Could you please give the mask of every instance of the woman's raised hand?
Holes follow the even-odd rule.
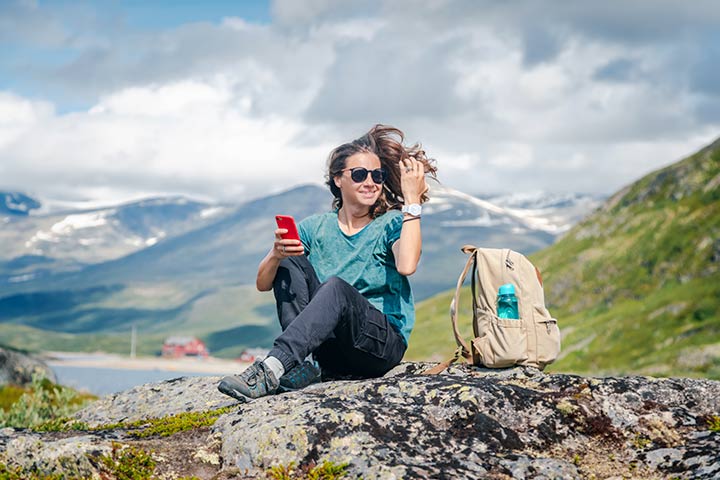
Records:
[[[304,254],[304,248],[300,240],[290,239],[283,239],[282,235],[289,233],[287,229],[279,228],[275,230],[275,238],[273,250],[273,256],[279,259],[281,259],[293,256],[299,256]]]
[[[399,166],[401,175],[401,189],[405,204],[420,203],[421,196],[429,190],[425,180],[425,172],[423,163],[411,157],[405,157],[399,162]]]

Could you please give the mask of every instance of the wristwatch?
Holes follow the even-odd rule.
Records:
[[[422,211],[422,206],[419,204],[407,204],[409,205],[404,205],[401,210],[402,213],[407,213],[413,216],[417,217],[421,215]]]

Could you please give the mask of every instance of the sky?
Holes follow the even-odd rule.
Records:
[[[648,173],[697,151],[720,135],[720,1],[608,0],[600,2],[559,0],[442,0],[112,1],[62,1],[0,0],[0,190],[23,192],[44,199],[85,204],[108,204],[159,195],[183,195],[210,201],[238,202],[308,183],[322,183],[329,151],[360,136],[379,122],[403,129],[408,144],[419,142],[436,162],[441,183],[474,195],[543,191],[576,192],[608,195]]]

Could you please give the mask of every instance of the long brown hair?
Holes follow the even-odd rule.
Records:
[[[374,153],[380,159],[381,165],[387,173],[387,178],[383,185],[381,194],[376,203],[370,209],[369,213],[371,218],[375,218],[392,209],[400,209],[404,203],[402,195],[400,179],[401,160],[410,157],[422,162],[425,173],[436,179],[436,173],[435,160],[427,157],[425,152],[419,143],[409,146],[403,146],[404,134],[401,130],[391,126],[379,124],[373,127],[363,136],[353,141],[339,146],[330,153],[328,160],[328,170],[326,181],[334,197],[332,205],[334,209],[342,208],[342,199],[341,192],[334,182],[334,178],[342,174],[346,166],[347,158],[357,153]],[[422,193],[420,202],[424,203],[429,199],[426,193]]]

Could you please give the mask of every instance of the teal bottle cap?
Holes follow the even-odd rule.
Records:
[[[501,285],[498,292],[499,295],[514,295],[515,293],[515,288],[513,284],[511,283],[506,283],[508,284]]]

